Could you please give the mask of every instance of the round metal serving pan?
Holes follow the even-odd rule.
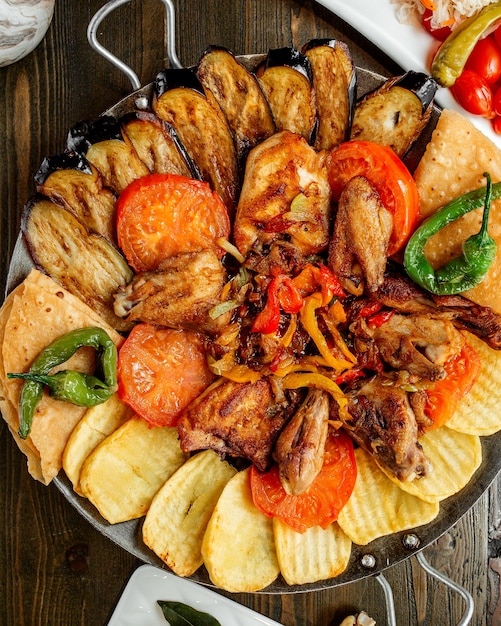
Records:
[[[260,593],[289,593],[319,590],[344,585],[381,572],[415,554],[432,543],[461,519],[486,491],[501,469],[501,431],[489,437],[481,437],[483,457],[482,463],[468,485],[457,494],[442,502],[438,516],[433,522],[419,528],[383,537],[372,542],[366,546],[353,545],[350,562],[346,570],[337,577],[300,586],[290,586],[281,577]],[[100,532],[128,552],[147,563],[167,569],[165,565],[142,541],[142,519],[112,525],[105,521],[90,502],[76,494],[62,471],[53,481],[72,506]],[[7,283],[7,291],[11,290],[22,280],[33,265],[20,235],[10,265]],[[150,100],[153,87],[152,83],[135,91],[104,112],[118,117],[143,105]],[[410,170],[414,168],[428,141],[440,114],[440,109],[435,106],[429,125],[406,159]],[[359,96],[379,86],[386,78],[363,68],[357,68],[358,88]],[[213,586],[203,565],[191,578],[198,583]],[[247,55],[238,59],[250,68],[254,68],[265,55]]]

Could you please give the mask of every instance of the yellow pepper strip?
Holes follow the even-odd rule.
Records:
[[[295,389],[303,387],[312,387],[322,389],[330,393],[340,406],[341,408],[347,404],[347,399],[337,384],[329,378],[319,373],[291,373],[284,378],[282,382],[283,389]]]
[[[262,376],[259,372],[248,367],[244,365],[236,365],[229,370],[222,373],[222,376],[232,381],[240,383],[254,383],[258,381]]]
[[[287,348],[290,344],[293,338],[295,332],[297,328],[297,315],[292,313],[289,325],[285,333],[282,338],[282,343],[283,347]]]
[[[352,365],[355,365],[357,362],[357,358],[349,349],[345,341],[341,335],[335,323],[334,324],[330,315],[330,308],[328,314],[324,316],[324,320],[329,331],[337,346],[341,352]]]
[[[353,367],[354,363],[352,360],[339,359],[333,355],[322,332],[320,331],[316,317],[316,310],[323,305],[323,298],[321,292],[315,292],[306,298],[303,306],[300,312],[300,319],[303,326],[314,342],[317,348],[328,364],[328,365],[336,370],[341,371]]]

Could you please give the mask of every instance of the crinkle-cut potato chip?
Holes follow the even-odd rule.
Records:
[[[142,531],[144,543],[164,561],[175,574],[185,577],[193,574],[203,563],[201,548],[205,530],[223,489],[229,480],[236,474],[236,470],[227,462],[222,460],[213,450],[207,450],[193,456],[173,474],[155,496],[145,518]]]
[[[339,514],[338,523],[342,529],[356,545],[366,545],[377,538],[397,532],[417,527],[428,523],[435,519],[439,511],[439,502],[426,502],[402,490],[380,470],[373,458],[361,448],[357,448],[355,452],[357,467],[357,478],[354,489],[350,498]]]
[[[11,294],[2,307],[0,322],[2,329],[0,383],[5,397],[16,411],[6,409],[2,414],[12,432],[17,433],[19,422],[17,409],[23,381],[18,379],[6,379],[7,372],[25,372],[42,350],[55,339],[74,329],[95,326],[103,327],[118,347],[123,341],[123,337],[107,324],[95,311],[64,289],[49,277],[33,268],[24,280]],[[75,426],[86,412],[87,408],[56,400],[45,393],[35,413],[29,437],[22,444],[18,436],[13,436],[22,452],[28,455],[28,469],[33,477],[48,485],[62,467],[62,456],[68,439]],[[85,348],[80,350],[63,365],[56,369],[73,369],[84,372],[92,372],[95,362],[95,354],[93,348]]]
[[[493,350],[482,341],[473,335],[468,335],[468,342],[478,353],[481,359],[481,371],[477,380],[470,391],[460,402],[453,416],[447,421],[447,426],[453,430],[468,434],[482,436],[489,436],[501,430],[501,351]]]
[[[389,478],[404,491],[421,499],[428,502],[439,502],[459,492],[470,480],[482,462],[482,452],[480,440],[478,436],[458,432],[444,426],[427,433],[419,439],[426,456],[431,462],[432,470],[427,476],[408,482],[402,482],[388,474]]]
[[[303,533],[298,533],[278,519],[274,517],[273,524],[276,550],[281,573],[285,581],[290,585],[301,585],[335,577],[341,574],[348,565],[351,554],[352,542],[336,522],[332,523],[324,530],[319,526],[311,527]]]
[[[278,576],[280,572],[276,554],[272,519],[266,516],[256,508],[253,502],[250,487],[249,468],[236,474],[226,485],[217,503],[206,530],[202,544],[202,554],[211,582],[226,591],[239,593],[259,591],[270,585]]]
[[[489,172],[493,182],[501,181],[501,152],[497,146],[460,113],[450,110],[443,110],[425,151],[415,171],[414,175],[421,199],[420,206],[421,217],[426,218],[443,205],[466,192],[485,186],[486,182],[483,172]],[[461,255],[463,242],[471,235],[479,231],[483,210],[479,208],[453,222],[441,230],[428,241],[425,252],[431,264],[436,268],[453,258]],[[478,304],[492,307],[497,313],[501,313],[501,291],[498,287],[501,279],[501,200],[493,201],[489,219],[489,232],[498,244],[498,253],[484,280],[474,288],[462,294]]]
[[[78,423],[70,436],[63,453],[63,468],[76,493],[82,495],[80,487],[80,473],[84,462],[93,450],[108,436],[123,424],[133,413],[131,409],[119,399],[118,393],[114,395],[105,402],[93,407],[89,408],[83,417]]]
[[[187,460],[187,456],[180,448],[176,427],[151,427],[143,419],[131,418],[99,444],[84,462],[80,476],[80,486],[82,494],[92,502],[105,520],[112,524],[138,518],[146,514],[154,496],[169,477]]]

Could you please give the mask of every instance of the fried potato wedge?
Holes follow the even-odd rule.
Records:
[[[319,526],[311,527],[303,533],[298,533],[275,517],[273,523],[276,550],[281,573],[285,581],[290,585],[299,585],[328,579],[339,575],[346,569],[351,555],[352,542],[337,523],[332,523],[324,530]]]
[[[358,474],[354,490],[350,498],[339,514],[338,524],[350,539],[357,545],[366,545],[376,538],[420,526],[429,523],[439,514],[439,502],[427,502],[402,490],[380,470],[378,466],[371,456],[360,447],[355,452]]]
[[[391,479],[402,490],[423,500],[431,503],[443,500],[460,491],[470,480],[480,465],[482,458],[481,442],[478,436],[460,433],[445,426],[429,432],[419,439],[426,456],[430,461],[433,469],[427,476],[410,482],[403,482],[388,474]]]
[[[150,548],[179,576],[191,576],[203,563],[201,548],[205,530],[224,486],[237,472],[229,463],[220,459],[216,452],[207,450],[192,457],[174,473],[155,496],[147,513],[142,530],[144,543]]]
[[[218,501],[207,527],[202,544],[202,556],[211,581],[222,589],[231,592],[253,592],[265,588],[277,578],[280,572],[275,549],[272,519],[268,518],[256,508],[252,500],[249,481],[249,468],[236,474],[225,487]]]
[[[176,428],[170,427],[150,427],[144,420],[132,418],[128,420],[117,430],[105,439],[90,455],[83,464],[80,476],[80,486],[82,494],[89,499],[107,521],[112,524],[138,518],[146,514],[154,495],[172,474],[187,460],[187,455],[180,450]]]
[[[63,455],[63,468],[76,493],[83,495],[80,488],[80,474],[83,464],[92,451],[108,436],[123,424],[132,415],[132,411],[119,398],[117,393],[105,402],[89,409],[74,429],[65,447]]]
[[[481,436],[489,436],[501,430],[501,352],[492,349],[481,340],[468,334],[468,341],[481,357],[481,370],[478,378],[470,392],[461,400],[453,416],[447,423],[447,427],[459,432]]]

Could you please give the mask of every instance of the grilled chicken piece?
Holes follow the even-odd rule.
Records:
[[[157,270],[140,273],[126,286],[120,289],[115,296],[114,308],[116,314],[130,321],[140,321],[167,327],[212,331],[229,321],[226,315],[212,321],[208,314],[210,309],[220,302],[221,292],[226,279],[226,273],[215,251],[207,249],[197,252],[183,253],[164,260]]]
[[[329,246],[329,266],[338,277],[346,290],[355,295],[361,295],[365,287],[370,292],[374,292],[383,282],[387,259],[387,249],[393,226],[393,219],[391,214],[383,205],[376,190],[369,180],[361,176],[356,176],[348,182],[340,197],[333,234]]]
[[[281,404],[275,403],[270,383],[265,377],[253,383],[239,383],[220,378],[220,384],[211,388],[188,406],[182,413],[177,425],[181,447],[185,453],[205,449],[214,449],[223,459],[226,455],[247,459],[255,464],[256,468],[261,471],[268,469],[272,461],[272,452],[279,434],[295,408],[294,402]]]
[[[289,131],[281,131],[264,141],[250,152],[247,160],[245,176],[237,209],[234,227],[234,241],[240,252],[246,257],[251,251],[264,255],[271,244],[278,240],[290,241],[303,255],[317,254],[327,247],[329,236],[330,196],[326,165],[326,155],[315,152],[304,138]]]
[[[356,391],[348,393],[348,403],[346,408],[340,411],[337,402],[330,402],[331,418],[342,421],[345,428],[356,442],[373,456],[381,466],[401,481],[410,481],[427,475],[431,468],[418,441],[418,424],[407,392],[396,386],[384,384],[381,378],[375,377]]]
[[[444,364],[451,356],[458,355],[461,351],[464,341],[463,337],[450,321],[446,319],[434,318],[429,315],[415,314],[407,315],[393,314],[388,321],[376,328],[372,327],[362,320],[357,323],[358,327],[363,326],[363,330],[375,343],[382,360],[393,368],[399,370],[405,370],[416,376],[433,381],[441,380],[445,375]]]
[[[329,396],[324,390],[311,389],[304,401],[280,435],[273,456],[279,467],[279,474],[283,486],[287,494],[298,495],[306,491],[312,483],[322,468],[323,463],[325,446],[328,430],[329,408]]]
[[[421,313],[425,312],[451,320],[455,327],[462,330],[467,330],[479,338],[492,348],[497,350],[501,349],[501,315],[494,312],[491,308],[476,304],[461,295],[443,296],[433,296],[419,287],[406,276],[394,269],[388,272],[383,283],[376,293],[377,300],[386,306],[404,312]]]

